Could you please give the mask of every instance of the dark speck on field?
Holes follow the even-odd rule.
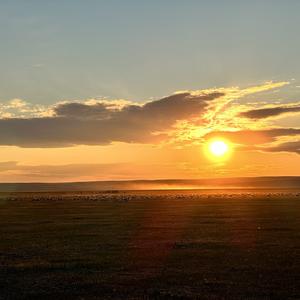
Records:
[[[237,190],[181,191],[145,191],[127,192],[121,191],[58,193],[14,193],[1,195],[0,212],[0,299],[224,299],[300,299],[300,193],[296,190]]]

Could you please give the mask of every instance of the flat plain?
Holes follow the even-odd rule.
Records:
[[[40,193],[0,193],[0,299],[300,299],[300,190],[247,190],[213,190],[131,191]]]

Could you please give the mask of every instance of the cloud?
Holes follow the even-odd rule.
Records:
[[[270,147],[265,147],[257,148],[258,150],[262,150],[268,152],[293,152],[299,154],[300,154],[300,141],[295,141],[291,142],[288,142],[282,143],[278,145]]]
[[[41,179],[44,181],[79,180],[77,179],[84,180],[107,179],[107,175],[108,173],[111,179],[118,179],[122,178],[124,179],[133,174],[132,169],[135,171],[136,165],[128,163],[115,163],[81,164],[53,165],[24,165],[17,162],[9,162],[0,162],[0,176],[2,181],[9,182],[13,177],[13,181],[19,180],[22,181],[40,181]]]
[[[55,115],[58,117],[74,118],[85,119],[96,119],[101,120],[110,118],[117,111],[109,107],[104,103],[97,103],[93,105],[89,105],[82,103],[75,102],[73,103],[65,103],[57,105],[54,109]]]
[[[16,98],[3,103],[0,103],[0,118],[17,118],[15,117],[21,118],[38,117],[51,115],[51,111],[42,105],[36,104],[31,104],[21,99]]]
[[[242,112],[241,111],[240,116],[252,119],[260,119],[278,116],[279,115],[287,113],[296,113],[300,112],[300,106],[294,106],[290,107],[286,106],[278,106],[276,107],[266,108],[249,110],[244,112]]]
[[[136,179],[153,177],[161,178],[162,174],[169,178],[177,178],[185,174],[194,174],[199,175],[199,172],[203,172],[202,176],[207,174],[208,170],[202,168],[191,170],[185,170],[177,163],[153,162],[149,161],[144,163],[130,162],[106,163],[86,163],[54,165],[31,165],[6,162],[0,162],[0,178],[1,182],[40,182],[75,181],[115,180]],[[1,169],[1,164],[4,167]]]
[[[126,118],[130,117],[142,119],[146,119],[150,118],[152,120],[157,117],[160,120],[172,120],[172,121],[186,118],[195,115],[199,112],[202,112],[203,108],[206,107],[208,101],[216,99],[224,95],[224,93],[214,92],[207,94],[200,94],[194,95],[188,91],[183,93],[178,93],[155,101],[149,102],[143,105],[129,105],[125,106],[120,109],[117,107],[106,102],[102,102],[91,105],[88,105],[84,103],[64,103],[57,106],[54,110],[57,116],[81,118],[88,118],[99,119],[116,118],[120,119],[124,117]]]
[[[274,129],[254,130],[250,130],[228,131],[216,131],[208,133],[204,137],[206,140],[218,137],[221,137],[229,140],[234,143],[238,144],[247,145],[253,145],[270,143],[276,140],[277,138],[285,136],[293,136],[300,135],[300,129],[294,128],[272,128]]]
[[[209,101],[222,97],[225,93],[213,91],[209,93],[205,92],[193,93],[189,92],[179,93],[157,100],[146,103],[142,105],[131,104],[119,106],[103,102],[89,104],[85,103],[71,102],[61,103],[54,107],[52,116],[48,117],[14,118],[0,119],[0,145],[14,145],[22,147],[63,147],[83,144],[88,145],[102,145],[117,141],[131,143],[156,143],[166,138],[166,131],[171,128],[179,120],[189,119],[195,117],[199,117],[206,109]]]
[[[27,165],[17,165],[11,170],[15,170],[19,176],[25,177],[38,178],[55,178],[59,179],[68,178],[75,178],[79,173],[81,177],[92,178],[96,176],[100,178],[105,177],[109,173],[113,174],[113,177],[123,177],[128,174],[130,170],[133,166],[127,163],[110,163],[106,164],[105,163],[101,164],[79,164],[57,165],[39,165],[35,166]]]
[[[83,101],[65,101],[46,107],[30,104],[19,99],[14,100],[0,107],[2,114],[0,121],[0,145],[43,148],[56,147],[66,147],[78,145],[107,145],[115,142],[156,144],[165,141],[181,146],[190,143],[198,143],[211,136],[221,134],[237,143],[248,144],[254,143],[263,144],[275,140],[279,136],[288,136],[298,134],[298,129],[279,128],[268,131],[269,124],[262,120],[255,120],[238,117],[238,115],[245,106],[236,101],[248,95],[266,91],[284,86],[288,82],[267,83],[242,89],[238,87],[218,88],[194,91],[181,91],[167,97],[141,104],[123,100],[103,100],[91,99]]]
[[[26,107],[27,103],[23,100],[21,99],[17,99],[18,98],[14,99],[13,98],[10,102],[9,100],[9,106],[12,108],[21,108]]]

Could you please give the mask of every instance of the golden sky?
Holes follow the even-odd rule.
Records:
[[[50,105],[31,104],[21,99],[13,99],[0,105],[1,118],[0,123],[0,181],[5,182],[60,181],[140,179],[190,178],[254,176],[299,175],[300,157],[300,104],[298,100],[284,97],[285,93],[290,94],[292,89],[298,89],[292,82],[266,82],[262,84],[245,87],[223,87],[198,90],[178,91],[170,95],[158,99],[141,102],[135,102],[128,99],[90,99],[78,101],[63,101]],[[225,140],[231,151],[221,159],[207,153],[207,146],[211,140]]]

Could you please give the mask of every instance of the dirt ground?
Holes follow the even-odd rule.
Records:
[[[159,191],[84,193],[14,193],[0,195],[0,299],[300,299],[300,192],[296,190],[284,191],[242,190],[212,191]]]

